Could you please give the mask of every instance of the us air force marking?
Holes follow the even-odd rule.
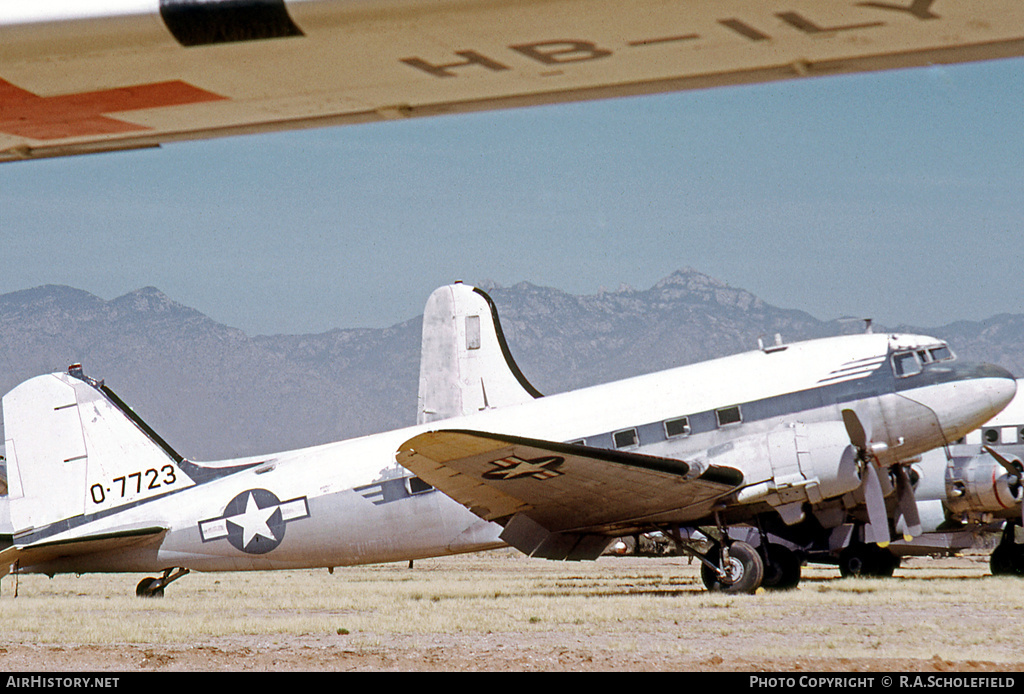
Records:
[[[564,458],[559,456],[544,457],[525,460],[513,455],[491,462],[496,467],[483,473],[484,478],[494,480],[508,480],[529,477],[539,480],[543,480],[564,474],[557,469],[564,463]]]
[[[207,542],[226,538],[233,547],[250,554],[264,554],[276,548],[283,541],[286,522],[309,517],[309,511],[306,497],[299,497],[282,503],[272,492],[264,489],[252,489],[237,495],[228,503],[221,517],[200,521],[199,527],[203,542]]]

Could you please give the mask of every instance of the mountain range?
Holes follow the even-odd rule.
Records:
[[[422,315],[383,329],[336,329],[321,334],[253,336],[217,322],[148,286],[109,301],[67,286],[49,285],[0,295],[0,392],[6,392],[27,378],[82,362],[86,374],[103,380],[182,455],[198,461],[267,453],[328,442],[415,423]],[[687,267],[642,290],[628,289],[581,296],[523,282],[510,287],[480,283],[495,301],[512,354],[530,382],[543,393],[553,393],[754,349],[760,336],[768,343],[778,334],[787,342],[864,330],[862,322],[853,319],[820,320],[803,311],[773,307],[752,294]],[[961,321],[938,327],[874,326],[875,331],[894,330],[923,333],[947,339],[961,358],[995,362],[1024,375],[1024,314],[1004,314],[978,321]]]

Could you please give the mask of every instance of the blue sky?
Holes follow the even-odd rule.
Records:
[[[1017,59],[495,112],[168,145],[159,150],[0,165],[0,294],[50,283],[71,285],[110,299],[148,284],[222,322],[252,334],[321,332],[336,327],[381,327],[414,317],[433,288],[453,280],[533,283],[588,294],[626,284],[643,290],[680,267],[691,266],[782,307],[799,308],[823,319],[852,315],[928,327],[1023,310],[1021,283],[1024,239],[1024,60]]]

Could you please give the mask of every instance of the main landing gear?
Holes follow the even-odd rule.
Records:
[[[139,597],[163,597],[165,587],[174,581],[189,573],[189,569],[185,568],[170,568],[165,570],[160,578],[148,577],[141,580],[136,589],[136,595]]]
[[[738,540],[731,540],[720,524],[716,539],[710,531],[700,533],[702,540],[696,541],[688,531],[685,540],[679,527],[661,528],[664,535],[671,540],[678,552],[695,557],[701,562],[701,578],[708,591],[731,593],[753,593],[761,586],[765,573],[765,565],[761,556],[756,549],[746,542]],[[697,547],[710,540],[710,548],[705,551]]]
[[[801,578],[802,559],[799,555],[783,545],[775,543],[768,543],[760,545],[765,548],[763,560],[765,565],[764,576],[762,587],[769,590],[789,590],[797,587]]]
[[[889,550],[876,544],[862,543],[851,543],[839,554],[839,566],[840,574],[844,577],[863,577],[886,578],[892,577],[896,568],[900,565],[900,557],[894,554]]]
[[[1004,527],[1001,539],[990,556],[990,568],[994,576],[1024,576],[1024,544],[1018,544],[1016,540],[1017,530],[1022,527],[1017,523],[1007,522]]]
[[[734,541],[726,545],[717,544],[706,554],[702,557],[701,576],[703,582],[708,591],[731,593],[754,593],[762,584],[765,573],[765,566],[758,552],[748,543],[741,541]]]

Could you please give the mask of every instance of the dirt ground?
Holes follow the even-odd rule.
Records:
[[[25,644],[0,648],[4,672],[64,672],[229,671],[296,672],[319,671],[445,671],[490,672],[562,671],[647,672],[667,671],[712,672],[1024,672],[1024,663],[998,663],[989,661],[876,657],[827,658],[815,657],[757,658],[727,654],[698,658],[682,658],[665,655],[624,657],[620,652],[580,644],[556,645],[529,638],[514,644],[500,644],[489,640],[443,639],[436,643],[393,643],[372,648],[346,648],[323,638],[293,637],[285,639],[243,638],[196,645],[48,646]]]
[[[998,672],[1023,671],[1024,600],[1018,579],[989,576],[986,556],[907,560],[893,579],[842,579],[833,567],[807,567],[797,590],[748,596],[715,595],[704,592],[694,567],[682,559],[605,558],[584,565],[530,560],[507,552],[417,562],[416,566],[357,567],[335,571],[208,575],[192,574],[168,589],[168,596],[158,601],[113,594],[132,589],[138,577],[20,577],[15,598],[9,576],[0,588],[5,627],[0,637],[0,669],[6,672],[331,671],[529,671]],[[244,614],[244,622],[219,622],[217,613]],[[191,626],[174,632],[175,619]],[[142,631],[125,631],[134,622]]]

